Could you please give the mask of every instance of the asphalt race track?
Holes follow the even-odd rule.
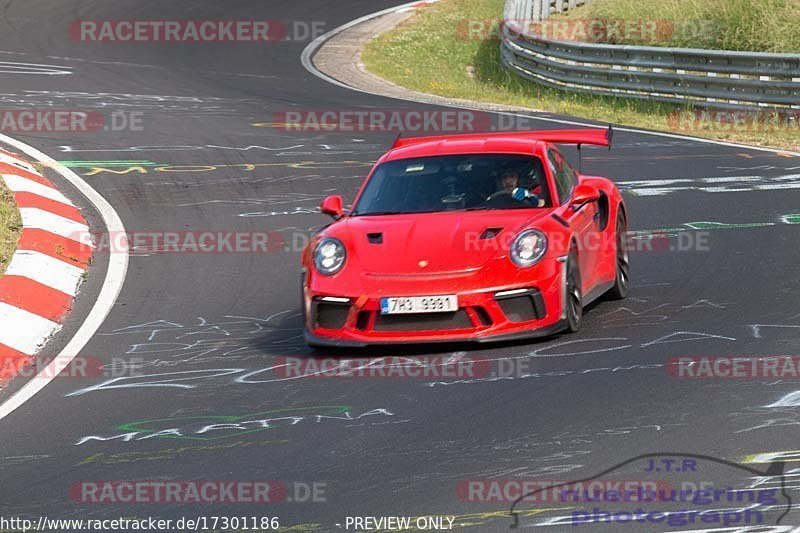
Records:
[[[339,193],[351,201],[371,163],[390,146],[396,133],[295,133],[269,127],[275,113],[296,109],[420,109],[426,106],[354,92],[326,83],[302,68],[299,55],[309,42],[185,44],[82,43],[69,40],[68,25],[74,19],[273,19],[323,23],[326,31],[366,14],[398,4],[386,1],[120,0],[4,0],[1,4],[0,61],[68,66],[69,75],[1,74],[0,108],[50,108],[141,112],[142,131],[10,134],[69,165],[114,206],[129,232],[225,230],[278,232],[287,238],[287,249],[269,253],[173,254],[134,250],[124,288],[110,316],[81,354],[115,366],[121,378],[56,379],[0,423],[0,516],[66,518],[276,516],[291,531],[344,531],[348,516],[448,516],[456,530],[503,531],[511,526],[510,501],[465,502],[456,488],[470,480],[581,480],[614,468],[613,479],[644,480],[644,460],[615,467],[642,454],[699,454],[765,471],[773,458],[784,459],[786,492],[796,500],[800,395],[797,381],[768,379],[674,379],[664,365],[676,356],[796,355],[800,349],[798,159],[774,153],[639,133],[617,132],[614,150],[585,149],[583,170],[616,179],[627,198],[632,230],[670,229],[656,250],[632,253],[632,294],[626,302],[600,301],[588,310],[580,334],[502,345],[413,347],[339,353],[338,357],[469,353],[510,374],[464,381],[420,379],[287,379],[273,368],[279,358],[311,356],[301,337],[299,250],[291,246],[291,236],[310,233],[330,220],[314,210],[325,195]],[[90,480],[278,480],[288,487],[290,500],[270,505],[230,504],[88,503],[75,496],[75,484]],[[578,507],[561,502],[519,504],[520,526],[555,531],[673,531],[721,527],[700,522],[679,526],[634,523],[574,526],[564,519]],[[753,473],[721,462],[697,459],[697,470],[663,473],[675,485],[685,482],[741,487],[754,483]],[[52,354],[67,341],[91,305],[109,256],[102,252],[66,329],[45,350]],[[295,483],[325,487],[313,502],[295,493]],[[763,519],[772,525],[787,508],[781,495]],[[236,429],[236,421],[280,418],[263,428]],[[800,510],[782,517],[781,525],[800,524]],[[598,507],[635,510],[635,503],[619,502]],[[199,434],[197,428],[225,423],[232,427]],[[86,205],[89,221],[100,220]]]

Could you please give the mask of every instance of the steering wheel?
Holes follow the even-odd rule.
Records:
[[[512,191],[502,190],[498,190],[500,191],[496,191],[489,196],[486,200],[488,202],[502,197],[505,196],[511,197],[511,198],[516,200],[517,199],[513,198],[513,193]]]
[[[483,203],[484,206],[493,207],[511,207],[518,206],[525,203],[525,200],[519,200],[514,197],[512,191],[500,190],[491,194]]]

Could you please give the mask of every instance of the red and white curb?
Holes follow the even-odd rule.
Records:
[[[88,225],[78,208],[32,165],[15,154],[0,149],[0,176],[14,196],[22,219],[22,231],[18,240],[17,249],[6,269],[5,275],[0,275],[0,383],[12,378],[30,363],[48,339],[61,329],[61,321],[71,309],[72,302],[88,269],[93,250]]]
[[[116,244],[115,252],[107,257],[106,272],[100,289],[90,309],[72,336],[54,358],[44,367],[39,367],[36,376],[28,381],[0,404],[0,421],[13,413],[34,397],[59,375],[88,344],[102,325],[113,308],[125,282],[129,261],[129,247],[124,240]],[[86,199],[100,217],[101,222],[108,234],[127,235],[124,224],[112,205],[75,172],[36,148],[21,141],[0,133],[0,142],[27,156],[31,160],[46,166],[59,175]],[[36,178],[37,174],[26,174],[25,177],[50,189],[36,189],[52,195],[52,183],[46,180],[42,181]],[[15,175],[18,169],[30,170],[29,164],[12,155]],[[62,261],[64,257],[75,257],[70,255],[71,250],[57,249],[57,259]],[[0,321],[0,329],[4,329],[4,324]]]

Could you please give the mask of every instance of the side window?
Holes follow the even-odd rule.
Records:
[[[577,186],[579,181],[579,177],[578,173],[574,169],[568,162],[567,160],[562,157],[563,167],[565,171],[567,179],[569,183],[569,193],[571,194],[572,190]]]
[[[571,194],[574,187],[577,183],[577,174],[570,166],[559,152],[551,148],[548,152],[548,164],[555,180],[558,196],[559,203],[564,203]]]

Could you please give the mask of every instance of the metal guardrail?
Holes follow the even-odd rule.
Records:
[[[505,20],[531,20],[538,21],[548,19],[552,13],[561,13],[588,3],[592,0],[518,0],[515,2],[506,2]]]
[[[640,46],[626,46],[550,40],[526,33],[525,22],[538,20],[544,3],[550,8],[558,3],[562,10],[572,2],[563,0],[506,0],[504,13],[505,25],[501,47],[501,59],[505,66],[520,75],[547,86],[566,90],[712,107],[748,109],[800,109],[800,54],[777,54]]]

